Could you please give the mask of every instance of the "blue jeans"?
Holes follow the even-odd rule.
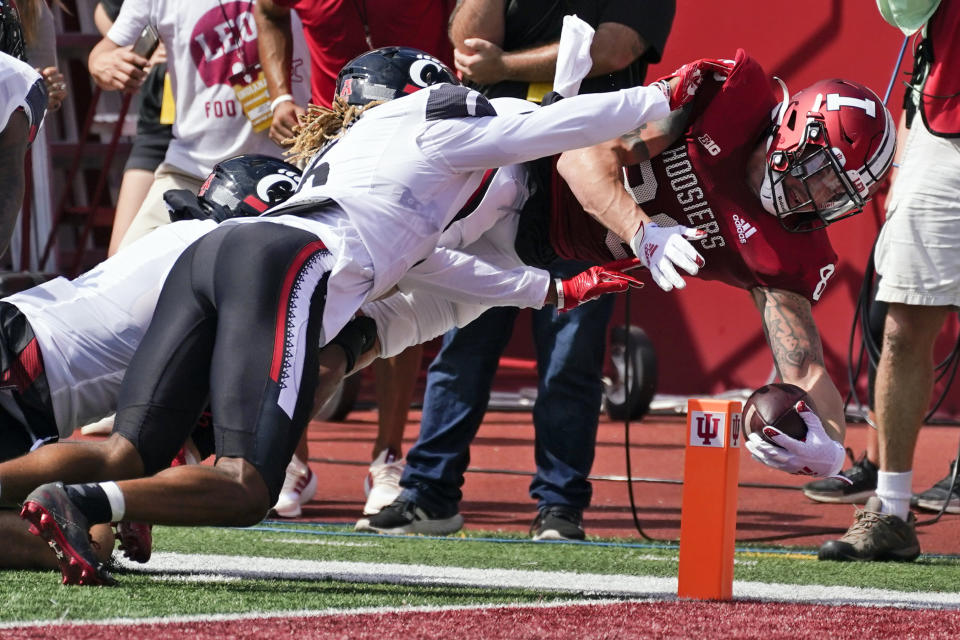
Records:
[[[538,508],[547,505],[563,505],[581,509],[588,507],[593,490],[587,478],[592,467],[602,393],[602,370],[606,339],[606,328],[613,309],[613,296],[605,296],[566,313],[558,313],[553,306],[534,311],[532,325],[538,364],[538,392],[533,412],[536,472],[530,486],[530,493],[538,502]],[[413,500],[436,517],[448,517],[458,512],[463,475],[469,463],[469,446],[478,431],[488,405],[492,383],[501,355],[509,342],[519,309],[500,307],[492,308],[464,328],[451,330],[444,336],[442,348],[428,369],[420,435],[415,445],[407,452],[405,470],[400,483],[403,488],[401,499]],[[560,260],[549,269],[554,277],[568,277],[585,269],[584,263]]]

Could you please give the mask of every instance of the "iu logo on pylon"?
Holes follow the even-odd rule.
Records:
[[[739,447],[741,431],[742,413],[733,412],[731,419],[731,426],[730,447]]]
[[[726,434],[725,414],[721,412],[713,412],[693,411],[691,415],[689,441],[692,446],[711,447],[723,448]]]

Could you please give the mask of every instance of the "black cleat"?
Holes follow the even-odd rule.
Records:
[[[65,491],[62,482],[43,484],[30,493],[25,500],[20,516],[31,523],[30,532],[44,539],[57,555],[63,584],[94,585],[112,585],[116,582],[95,555],[89,533],[89,525],[86,518],[70,500]]]

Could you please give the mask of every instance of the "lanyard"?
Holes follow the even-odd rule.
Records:
[[[223,0],[217,0],[220,10],[222,16],[236,41],[238,54],[241,63],[247,68],[250,66],[246,59],[244,44],[240,36],[240,34],[235,22],[230,20],[225,11]],[[249,0],[247,6],[246,12],[250,12],[254,0]]]

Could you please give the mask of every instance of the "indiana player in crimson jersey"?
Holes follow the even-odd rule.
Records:
[[[781,379],[805,388],[823,423],[811,412],[801,413],[813,427],[805,442],[778,437],[786,449],[752,441],[747,446],[760,461],[789,472],[823,476],[838,473],[842,463],[845,425],[841,397],[825,369],[821,341],[810,311],[835,272],[837,258],[822,227],[858,212],[891,165],[895,146],[895,127],[881,100],[866,87],[849,81],[826,80],[788,98],[784,86],[782,103],[762,67],[740,50],[726,73],[709,74],[692,103],[661,121],[648,124],[614,141],[564,154],[557,168],[591,218],[575,207],[565,207],[551,219],[551,243],[560,255],[604,261],[634,254],[650,268],[654,281],[666,290],[684,285],[674,265],[700,277],[749,290],[762,316],[763,326]],[[698,250],[699,271],[689,268],[689,242]],[[706,238],[692,238],[688,227],[707,232]]]

